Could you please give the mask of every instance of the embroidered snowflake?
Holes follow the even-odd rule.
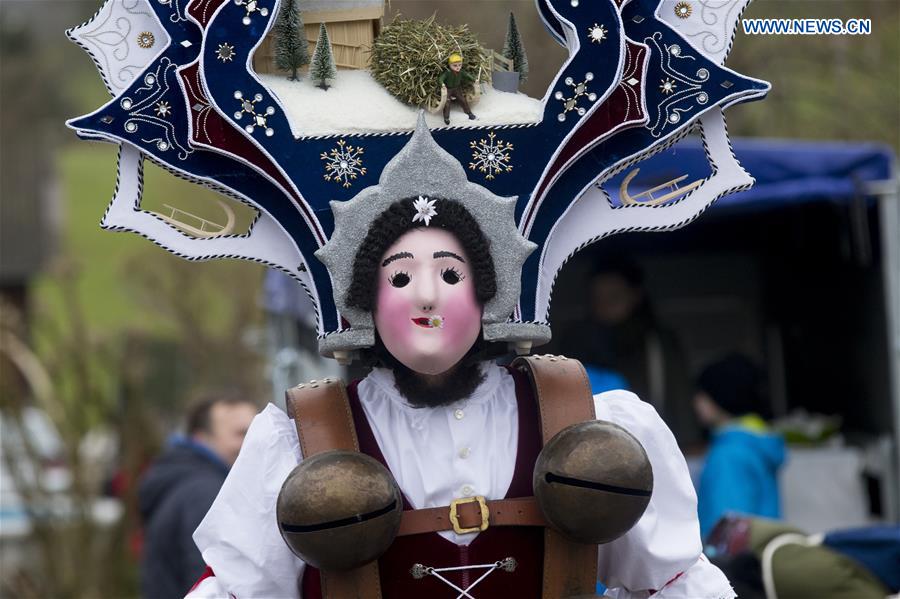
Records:
[[[155,106],[155,111],[157,116],[163,118],[168,117],[171,113],[171,108],[170,104],[166,101],[159,101]]]
[[[496,139],[495,132],[490,132],[487,140],[481,139],[477,142],[471,140],[470,145],[472,151],[472,161],[469,165],[470,169],[485,173],[485,179],[493,180],[497,174],[511,171],[513,167],[509,164],[513,144]]]
[[[234,92],[234,98],[239,101],[242,108],[234,113],[235,120],[241,120],[244,114],[249,114],[252,122],[244,127],[247,132],[252,134],[256,127],[264,128],[266,136],[273,136],[274,130],[267,125],[267,118],[275,113],[274,107],[268,106],[264,113],[256,113],[256,104],[264,99],[261,93],[255,94],[252,100],[244,97],[242,92],[238,90]]]
[[[149,49],[154,45],[155,41],[155,37],[152,32],[144,31],[139,34],[137,38],[137,43],[140,48],[145,49]]]
[[[558,114],[558,119],[561,123],[566,120],[566,114],[571,111],[576,112],[579,116],[583,116],[586,112],[586,108],[579,105],[579,100],[584,97],[591,102],[596,101],[597,97],[596,93],[588,91],[588,83],[593,80],[594,76],[592,72],[587,72],[583,81],[576,83],[572,77],[566,77],[564,82],[570,89],[571,96],[569,96],[559,89],[554,94],[554,98],[563,102],[563,112]]]
[[[246,10],[246,14],[242,19],[242,23],[245,25],[250,25],[251,21],[251,14],[258,12],[263,17],[267,16],[269,12],[267,8],[259,6],[259,0],[235,0],[235,4],[242,7]]]
[[[366,168],[362,166],[363,162],[361,156],[364,152],[363,148],[345,144],[347,143],[342,139],[337,142],[337,147],[331,149],[328,153],[323,152],[319,157],[326,162],[324,180],[341,183],[343,187],[348,188],[352,185],[351,181],[362,175],[366,175]]]
[[[660,91],[667,95],[672,94],[677,86],[675,82],[668,78],[661,81],[660,87]]]
[[[607,38],[607,29],[602,25],[595,23],[593,26],[589,27],[589,37],[591,42],[599,44]]]
[[[427,227],[430,223],[431,218],[437,215],[437,212],[435,208],[436,200],[430,200],[423,196],[419,196],[417,200],[414,201],[413,206],[416,211],[415,215],[413,217],[413,222],[423,221]]]
[[[228,62],[232,61],[235,54],[234,50],[234,46],[228,43],[221,43],[217,49],[217,59],[223,62]]]

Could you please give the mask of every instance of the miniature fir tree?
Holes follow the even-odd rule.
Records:
[[[310,75],[313,81],[316,85],[324,90],[328,89],[328,80],[336,77],[336,68],[328,35],[326,26],[323,22],[320,26],[319,36],[314,51],[310,67]]]
[[[503,48],[502,55],[513,62],[513,69],[519,73],[519,79],[522,83],[527,80],[529,70],[528,61],[525,49],[518,30],[514,14],[510,11],[508,27],[505,43]]]
[[[289,80],[298,80],[298,69],[305,65],[309,64],[308,43],[306,39],[304,27],[297,0],[283,0],[277,21],[274,26],[276,50],[275,55],[276,67],[281,70],[291,72]]]

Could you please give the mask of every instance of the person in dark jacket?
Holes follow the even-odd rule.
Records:
[[[585,289],[586,317],[563,329],[551,350],[618,374],[628,383],[628,389],[655,407],[672,431],[682,449],[702,443],[701,430],[691,411],[691,380],[683,346],[674,331],[663,325],[655,312],[645,287],[645,275],[639,265],[630,259],[614,256],[595,263]]]
[[[712,433],[711,443],[701,476],[698,492],[698,510],[702,538],[706,538],[718,520],[728,512],[776,518],[781,516],[777,473],[785,460],[786,452],[783,437],[769,429],[763,417],[769,412],[761,389],[763,381],[763,375],[747,357],[737,354],[732,354],[706,367],[698,378],[694,406],[698,418]]]
[[[149,469],[141,481],[139,491],[140,510],[145,532],[141,572],[141,589],[144,599],[166,599],[184,596],[205,569],[203,560],[192,539],[192,534],[210,508],[239,452],[245,434],[257,410],[256,405],[246,397],[225,394],[207,396],[194,404],[188,411],[186,436],[176,436],[171,439],[166,450]]]

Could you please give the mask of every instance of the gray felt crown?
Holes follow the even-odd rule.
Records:
[[[346,301],[352,278],[352,265],[373,221],[392,204],[401,199],[418,196],[453,199],[461,203],[473,216],[490,242],[490,252],[495,266],[497,289],[495,296],[483,307],[483,336],[487,341],[532,342],[538,344],[550,340],[549,327],[532,323],[508,322],[519,299],[522,266],[526,258],[537,246],[519,233],[515,220],[516,197],[500,197],[481,186],[468,181],[464,168],[457,160],[434,141],[424,121],[424,116],[420,115],[415,132],[408,143],[385,167],[377,185],[366,188],[349,201],[331,202],[335,223],[334,231],[328,242],[314,254],[327,268],[331,276],[337,308],[351,326],[319,339],[320,352],[329,355],[373,346],[375,341],[373,316],[371,312],[347,305]]]

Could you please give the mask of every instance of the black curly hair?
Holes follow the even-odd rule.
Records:
[[[345,302],[350,306],[373,312],[376,304],[377,278],[381,259],[387,249],[406,232],[423,226],[422,222],[413,222],[413,217],[416,213],[413,203],[418,197],[409,197],[393,203],[374,220],[354,259],[352,280]],[[496,272],[490,252],[490,243],[472,215],[460,202],[451,199],[429,198],[436,201],[437,215],[431,218],[429,227],[443,229],[453,234],[460,242],[468,258],[471,267],[476,298],[482,307],[496,295]]]

